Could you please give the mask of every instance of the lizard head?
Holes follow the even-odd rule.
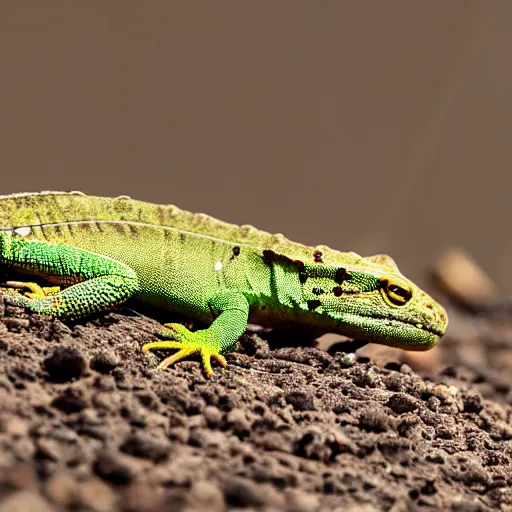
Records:
[[[443,307],[399,272],[398,268],[390,256],[378,255],[372,257],[355,260],[346,265],[325,265],[305,264],[299,274],[302,296],[300,307],[307,316],[308,323],[315,324],[329,331],[356,338],[409,350],[427,350],[435,346],[447,328],[448,317]]]

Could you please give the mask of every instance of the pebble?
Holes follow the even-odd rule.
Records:
[[[222,419],[222,413],[217,407],[209,405],[209,406],[205,407],[203,414],[209,427],[212,428],[218,427]]]
[[[464,408],[464,412],[477,414],[481,412],[484,406],[482,396],[478,393],[469,391],[464,394],[463,398]]]
[[[52,406],[68,414],[79,412],[88,407],[88,402],[85,397],[83,391],[80,389],[70,387],[66,389],[51,402]]]
[[[25,490],[13,493],[10,495],[0,503],[0,512],[25,512],[29,511],[36,512],[52,512],[53,508],[49,504],[40,494],[31,491]]]
[[[267,484],[258,484],[251,480],[240,477],[230,477],[224,484],[224,492],[228,505],[232,507],[273,507],[280,509],[284,509],[284,500],[282,495],[271,486]]]
[[[113,451],[109,451],[100,453],[95,463],[94,468],[97,474],[103,478],[115,484],[127,484],[131,482],[140,469],[140,466],[132,462],[129,457]]]
[[[94,355],[91,361],[91,368],[96,371],[103,374],[108,374],[117,367],[121,363],[118,357],[113,351],[102,350]]]
[[[3,431],[13,437],[16,438],[26,437],[28,435],[29,429],[28,423],[20,418],[15,416],[13,416],[7,420],[3,426]]]
[[[221,512],[226,510],[224,494],[217,484],[203,480],[194,482],[187,496],[187,510],[206,510],[214,512]]]
[[[76,483],[69,473],[62,471],[54,474],[45,484],[45,490],[46,494],[51,500],[55,504],[63,506],[69,506],[74,500],[77,488]]]
[[[228,424],[232,427],[234,432],[239,435],[246,435],[250,432],[251,428],[251,423],[247,417],[245,411],[239,408],[235,408],[230,411],[227,415],[226,420]]]
[[[149,512],[165,510],[169,510],[173,507],[166,509],[164,501],[165,496],[162,487],[156,487],[150,483],[142,482],[135,482],[128,487],[124,494],[122,502],[122,509],[126,512]],[[212,510],[210,504],[206,504],[206,508],[203,510]]]
[[[297,411],[313,411],[317,409],[312,396],[306,393],[299,391],[293,391],[284,396],[287,404],[291,405]]]
[[[131,455],[152,460],[156,462],[165,459],[168,455],[170,444],[167,440],[157,438],[143,433],[138,432],[130,435],[125,441],[120,450]]]
[[[391,396],[387,402],[387,406],[397,414],[401,414],[414,411],[414,410],[418,409],[419,405],[418,401],[409,395],[402,393],[396,393]]]
[[[73,347],[57,347],[43,362],[44,369],[49,375],[51,381],[58,382],[67,382],[80,377],[85,373],[87,366],[87,362],[81,351]]]
[[[286,501],[287,509],[296,512],[310,512],[318,509],[319,505],[319,501],[317,496],[305,492],[298,489],[287,489],[285,492],[285,497]]]
[[[191,429],[189,440],[189,443],[194,446],[199,446],[205,448],[221,448],[227,446],[227,435],[220,431],[215,431],[201,428]]]
[[[38,477],[32,465],[21,463],[7,470],[3,476],[3,483],[17,489],[30,490],[38,490]]]
[[[78,484],[76,496],[77,504],[92,510],[95,512],[111,512],[114,508],[116,497],[112,489],[98,478],[92,477],[85,481]]]

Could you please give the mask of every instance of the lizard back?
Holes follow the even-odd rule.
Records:
[[[39,226],[65,224],[69,223],[74,224],[97,222],[108,222],[130,225],[130,232],[136,235],[139,226],[167,227],[185,233],[194,234],[237,245],[248,246],[262,251],[267,249],[290,258],[312,263],[365,265],[364,259],[352,252],[340,252],[323,245],[312,247],[291,241],[281,234],[272,234],[248,225],[236,225],[218,220],[206,214],[189,212],[172,205],[160,205],[134,200],[126,196],[120,196],[115,198],[91,196],[78,192],[45,191],[36,193],[26,193],[0,196],[0,230],[14,229],[27,226]]]

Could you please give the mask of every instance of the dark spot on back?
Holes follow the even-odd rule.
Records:
[[[316,300],[316,299],[314,300],[309,300],[307,301],[308,309],[313,310],[319,307],[321,304],[320,300]]]
[[[158,207],[157,205],[156,211],[157,215],[160,225],[164,226],[167,224],[166,221],[166,209],[163,207],[159,205]],[[140,218],[140,213],[139,216]]]
[[[234,246],[232,250],[233,254],[230,259],[232,260],[240,254],[240,247],[238,246]]]
[[[332,289],[333,294],[337,297],[340,297],[343,293],[341,286],[337,286]]]
[[[19,197],[13,197],[13,200],[16,206],[16,208],[17,210],[22,209],[25,205],[25,198]]]
[[[313,254],[315,264],[316,263],[323,263],[323,252],[320,250],[315,250]]]
[[[324,290],[316,287],[312,289],[312,293],[318,296],[319,295],[321,295],[325,293]]]
[[[301,284],[303,284],[307,281],[308,277],[308,276],[302,273],[300,274],[299,275],[299,280]]]
[[[288,265],[293,266],[299,270],[299,272],[303,270],[305,265],[303,261],[297,260],[293,260],[286,256],[276,253],[271,250],[263,250],[263,260],[266,265],[271,266],[275,263],[279,263],[283,265]]]
[[[85,223],[80,223],[75,226],[80,230],[84,232],[91,232],[93,225],[94,224],[87,222],[83,222]],[[68,226],[71,230],[71,224],[68,224]]]
[[[341,284],[345,281],[350,279],[350,274],[343,268],[338,268],[336,272],[335,279],[334,279],[337,284]]]
[[[165,242],[172,244],[174,241],[175,243],[175,237],[174,232],[168,229],[163,229],[164,236]]]
[[[120,234],[123,234],[125,230],[124,225],[125,224],[114,222],[112,225],[116,231]]]

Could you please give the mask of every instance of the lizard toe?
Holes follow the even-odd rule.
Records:
[[[217,344],[210,339],[198,332],[191,332],[183,326],[179,337],[181,341],[158,341],[147,343],[142,347],[142,352],[146,353],[151,350],[178,350],[177,352],[161,361],[158,367],[160,369],[165,369],[177,362],[194,354],[199,354],[201,358],[203,369],[207,377],[212,377],[214,374],[211,362],[212,359],[218,362],[221,366],[226,367],[227,363],[226,359],[221,354]],[[185,331],[187,332],[185,340]]]

